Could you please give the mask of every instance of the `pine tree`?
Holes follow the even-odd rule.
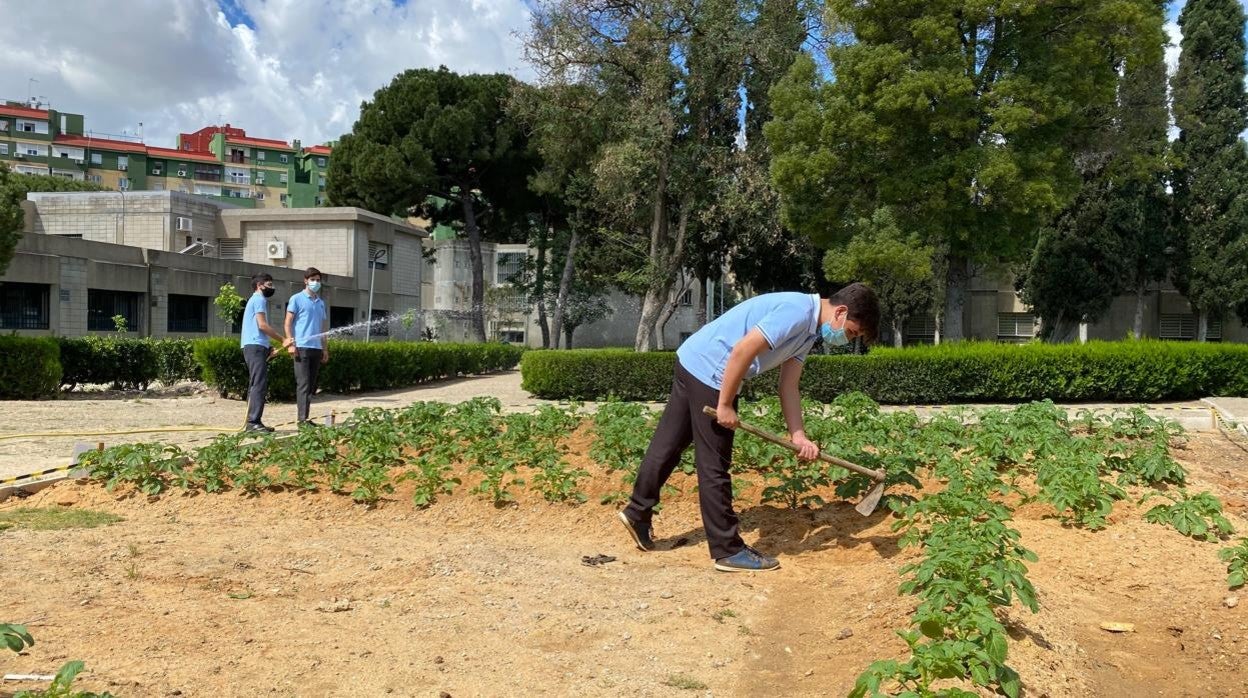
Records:
[[[1182,260],[1175,281],[1199,316],[1197,340],[1205,340],[1209,318],[1222,319],[1231,309],[1248,305],[1248,192],[1244,189],[1248,170],[1248,156],[1239,135],[1248,127],[1248,100],[1245,95],[1245,13],[1238,0],[1189,0],[1178,18],[1183,34],[1179,64],[1172,83],[1174,115],[1180,134],[1174,145],[1175,246]]]

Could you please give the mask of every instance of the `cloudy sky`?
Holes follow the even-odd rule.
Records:
[[[361,102],[403,69],[443,65],[460,72],[507,72],[525,80],[533,75],[523,62],[518,34],[528,27],[528,0],[126,0],[120,3],[91,0],[48,0],[32,2],[6,2],[0,27],[0,98],[24,100],[29,95],[43,96],[57,109],[86,115],[88,129],[100,133],[137,133],[141,122],[147,143],[172,147],[177,133],[227,121],[255,136],[320,143],[350,130]],[[1171,6],[1167,30],[1174,44],[1167,52],[1172,65],[1177,62],[1179,33],[1175,20],[1183,2]]]
[[[526,30],[529,15],[525,0],[126,0],[119,2],[80,0],[5,2],[0,32],[0,99],[24,100],[31,94],[44,96],[57,109],[85,115],[88,129],[102,133],[137,133],[140,121],[148,144],[172,147],[177,133],[226,120],[255,136],[320,143],[350,130],[362,101],[404,69],[444,65],[461,72],[507,72],[523,79],[532,76],[523,64],[518,33]]]

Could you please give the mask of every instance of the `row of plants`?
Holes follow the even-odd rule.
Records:
[[[1095,400],[1123,402],[1187,399],[1212,395],[1248,396],[1248,345],[1133,340],[1058,345],[1035,343],[1021,345],[969,342],[922,347],[873,349],[868,355],[808,356],[802,378],[804,394],[825,403],[844,393],[861,392],[879,402],[894,404],[944,404],[968,402],[1086,401]],[[521,363],[524,388],[535,396],[550,399],[596,400],[612,396],[630,400],[663,400],[670,393],[675,353],[637,353],[620,349],[528,352]],[[746,383],[746,397],[775,395],[777,377],[772,373]]]

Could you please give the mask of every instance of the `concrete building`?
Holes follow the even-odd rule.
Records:
[[[333,328],[358,326],[352,335],[363,336],[372,288],[372,318],[381,321],[392,315],[409,315],[411,323],[374,322],[371,335],[418,338],[423,328],[420,303],[422,265],[420,251],[425,231],[360,209],[342,208],[254,210],[233,208],[176,192],[31,194],[24,206],[27,230],[5,275],[0,278],[0,330],[25,334],[70,336],[114,330],[113,316],[121,315],[133,335],[195,337],[226,334],[237,329],[219,321],[212,302],[223,283],[234,283],[241,295],[249,294],[251,275],[268,271],[277,281],[278,290],[269,305],[280,318],[286,301],[303,287],[303,269],[314,265],[324,273],[324,292]]]
[[[192,133],[181,133],[174,149],[146,145],[140,136],[103,134],[85,130],[84,116],[58,111],[41,104],[10,101],[0,104],[0,163],[19,173],[49,175],[90,182],[117,191],[172,191],[225,201],[247,208],[304,208],[324,205],[326,176],[332,151],[331,145],[301,146],[300,142],[248,136],[245,130],[229,125],[204,127]]]
[[[429,240],[432,252],[426,262],[422,295],[427,324],[439,339],[445,341],[468,341],[472,338],[471,322],[472,274],[467,240],[459,239]],[[536,309],[519,293],[511,289],[511,281],[523,268],[525,258],[536,254],[525,244],[481,243],[486,286],[485,304],[487,338],[533,347],[541,347],[541,333]],[[641,300],[612,289],[605,298],[611,313],[599,321],[576,328],[573,346],[587,348],[632,346],[640,316]],[[692,299],[700,290],[695,281],[676,298],[677,307],[665,328],[664,347],[672,349],[697,329]]]
[[[1008,273],[979,270],[970,278],[968,298],[964,308],[964,325],[969,339],[1018,343],[1033,340],[1040,332],[1040,321],[1023,303],[1015,291],[1013,279]],[[1169,283],[1151,285],[1145,296],[1143,334],[1147,337],[1171,340],[1191,340],[1195,338],[1197,318],[1187,300]],[[1085,337],[1090,340],[1122,340],[1131,333],[1134,322],[1136,298],[1132,297],[1117,297],[1100,322],[1088,323]],[[1232,316],[1223,321],[1209,321],[1208,341],[1248,342],[1248,328],[1237,318]],[[903,328],[905,345],[928,344],[935,342],[937,326],[932,316],[908,320]],[[882,327],[885,343],[892,344],[891,332]]]

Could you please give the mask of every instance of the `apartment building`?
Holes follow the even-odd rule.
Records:
[[[93,183],[117,191],[171,191],[215,199],[248,208],[306,208],[324,205],[331,145],[302,146],[299,142],[249,136],[245,130],[231,125],[205,127],[194,132],[180,134],[174,148],[147,145],[140,137],[99,134],[84,130],[84,117],[47,108],[43,105],[9,101],[0,106],[0,162],[21,173],[59,176]]]
[[[121,315],[134,336],[191,338],[236,333],[237,328],[218,319],[212,302],[223,283],[233,283],[241,295],[249,294],[250,276],[263,270],[277,279],[278,292],[269,302],[275,317],[281,317],[286,301],[301,289],[303,269],[314,265],[324,273],[324,292],[333,328],[360,327],[345,335],[363,337],[362,321],[376,319],[370,337],[418,338],[425,325],[421,308],[421,245],[425,231],[359,208],[333,208],[252,210],[178,192],[120,192],[31,193],[23,206],[27,229],[5,274],[0,277],[0,331],[23,334],[72,336],[114,331],[113,316]],[[404,314],[411,317],[411,323],[379,322]]]

